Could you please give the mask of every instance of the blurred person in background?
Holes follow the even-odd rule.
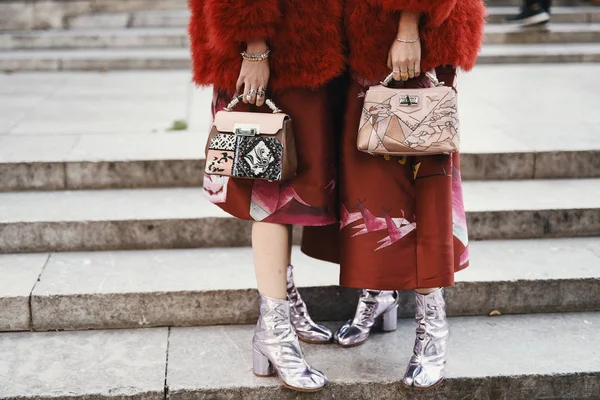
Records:
[[[551,18],[550,16],[551,0],[524,0],[520,10],[519,14],[507,18],[506,23],[516,24],[525,27],[545,26],[549,23]]]

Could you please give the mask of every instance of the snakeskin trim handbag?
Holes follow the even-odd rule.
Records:
[[[433,86],[429,88],[399,89],[386,87],[392,79],[392,73],[379,85],[370,87],[366,93],[358,133],[357,146],[359,150],[374,155],[406,156],[446,154],[458,151],[460,142],[456,91],[451,87],[443,86],[433,74],[426,73]]]
[[[227,107],[216,113],[211,131],[206,145],[206,163],[205,170],[206,174],[228,176],[237,178],[258,179],[272,181],[288,180],[296,175],[297,163],[297,158],[291,118],[276,107],[273,101],[269,99],[264,103],[272,110],[272,113],[244,112],[235,112],[231,110],[242,100],[242,96],[238,96],[231,101]]]

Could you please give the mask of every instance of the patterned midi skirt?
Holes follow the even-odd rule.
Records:
[[[387,290],[396,290],[450,286],[454,284],[454,273],[468,266],[469,260],[467,226],[462,194],[459,154],[432,156],[391,157],[373,156],[357,151],[357,132],[363,108],[363,101],[366,88],[355,80],[350,80],[347,86],[346,99],[339,159],[338,200],[339,223],[333,226],[304,228],[303,251],[310,256],[340,264],[340,284],[347,287]],[[455,71],[438,72],[438,77],[452,85]],[[424,84],[416,79],[408,82],[417,86]]]

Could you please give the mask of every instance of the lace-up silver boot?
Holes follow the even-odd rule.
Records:
[[[352,347],[357,346],[365,342],[368,338],[371,330],[377,318],[382,317],[383,321],[383,331],[393,331],[397,329],[397,313],[399,298],[399,291],[384,291],[364,289],[359,299],[354,319],[348,321],[338,329],[334,336],[334,341],[343,347]]]
[[[319,344],[327,343],[331,342],[332,336],[332,332],[326,327],[314,322],[310,316],[306,305],[303,300],[294,282],[293,275],[293,266],[289,265],[287,269],[287,294],[290,305],[290,316],[292,325],[300,340],[308,343]]]
[[[416,300],[416,310],[415,317],[417,324],[415,345],[413,353],[403,380],[406,386],[423,389],[438,385],[443,380],[449,332],[449,326],[446,316],[443,288],[429,294],[425,295],[415,292]]]
[[[323,388],[328,381],[324,374],[308,365],[301,350],[297,336],[290,323],[290,306],[288,301],[266,297],[260,295],[260,313],[253,339],[253,368],[254,374],[261,377],[270,376],[277,373],[284,386],[293,390],[305,392],[314,392]]]

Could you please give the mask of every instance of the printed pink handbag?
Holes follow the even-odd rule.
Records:
[[[236,112],[231,110],[243,100],[241,95],[232,100],[227,107],[216,113],[206,147],[206,160],[205,173],[211,175],[218,175],[239,178],[275,181],[282,181],[290,179],[296,176],[297,164],[297,157],[291,118],[277,107],[272,100],[267,99],[265,105],[271,109],[272,113],[247,112]]]
[[[386,87],[392,79],[392,73],[379,85],[370,87],[366,93],[361,120],[358,131],[357,147],[361,151],[374,155],[384,155],[401,156],[447,154],[458,151],[460,143],[456,93],[452,87],[443,86],[433,74],[426,73],[433,86],[429,88],[397,89]]]

